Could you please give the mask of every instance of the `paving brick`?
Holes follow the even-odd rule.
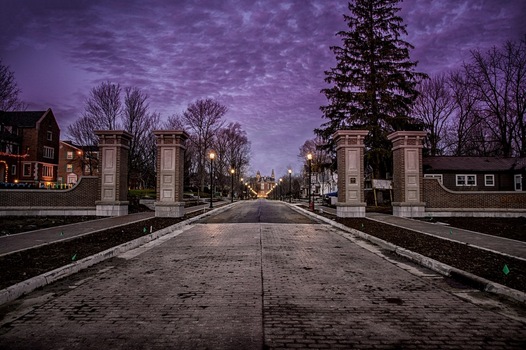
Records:
[[[387,349],[400,348],[434,349],[439,348],[472,349],[495,348],[524,349],[526,344],[525,323],[464,301],[440,287],[440,281],[415,276],[346,239],[334,228],[317,224],[198,224],[179,235],[131,259],[115,258],[103,264],[114,267],[96,274],[75,288],[61,290],[51,299],[0,328],[0,349],[74,349],[127,348],[142,349],[243,349],[340,348]],[[48,293],[59,287],[47,286],[39,293]]]

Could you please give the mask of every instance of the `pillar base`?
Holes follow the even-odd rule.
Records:
[[[185,216],[184,206],[185,208],[185,202],[155,202],[155,217],[172,217],[179,218]]]
[[[392,202],[393,212],[393,216],[413,218],[411,217],[425,217],[425,203],[418,203],[396,202]]]
[[[98,201],[94,204],[96,204],[96,216],[119,216],[128,215],[128,208],[129,202],[125,201],[107,202]]]
[[[365,217],[366,215],[366,203],[359,203],[353,204],[338,202],[337,204],[336,202],[337,212],[337,217],[345,218],[354,217]]]

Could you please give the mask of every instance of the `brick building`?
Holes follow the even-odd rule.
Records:
[[[0,111],[0,182],[25,184],[37,187],[45,187],[57,182],[60,131],[52,110],[48,109],[47,111],[22,111],[6,112]]]
[[[266,198],[269,194],[272,189],[276,186],[276,181],[274,171],[274,169],[272,169],[271,177],[267,176],[262,176],[259,170],[257,171],[256,178],[256,182],[255,186],[257,193],[257,197],[264,198]]]
[[[425,178],[436,178],[448,189],[455,191],[523,191],[526,187],[526,158],[481,157],[467,156],[435,156],[435,157],[423,157],[423,169]]]

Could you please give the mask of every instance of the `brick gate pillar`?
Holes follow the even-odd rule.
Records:
[[[100,201],[96,201],[96,216],[119,216],[128,214],[128,155],[132,136],[128,132],[120,130],[110,130],[106,131],[94,131],[99,138],[99,160],[99,175]]]
[[[183,131],[171,131],[153,131],[156,138],[157,152],[157,190],[155,206],[155,216],[164,217],[184,217],[184,212],[183,190],[184,186],[184,160],[185,142],[189,135]]]
[[[425,204],[423,201],[423,193],[422,189],[423,185],[422,154],[422,142],[427,133],[423,131],[399,131],[388,135],[388,139],[393,143],[393,193],[394,199],[393,204],[393,215],[403,217],[421,217],[425,216]]]
[[[365,217],[365,212],[366,204],[364,198],[364,139],[368,132],[367,130],[339,130],[333,135],[336,145],[338,168],[338,190],[337,217]]]

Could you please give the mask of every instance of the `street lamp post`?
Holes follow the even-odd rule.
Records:
[[[308,166],[308,178],[309,176],[308,183],[308,194],[309,208],[310,210],[314,210],[314,204],[311,200],[311,173],[312,169],[311,168],[312,154],[310,153],[307,154]]]
[[[231,203],[235,202],[234,201],[234,179],[235,169],[232,168],[231,171]]]
[[[289,177],[289,202],[290,204],[292,199],[291,184],[291,178],[292,170],[290,169],[288,169]]]
[[[212,209],[213,207],[213,194],[214,190],[213,181],[213,161],[215,157],[215,153],[213,152],[211,152],[209,156],[210,156],[210,204],[209,208]]]
[[[240,179],[241,187],[241,199],[244,200],[244,179],[242,178]]]
[[[281,177],[279,180],[279,199],[281,202],[282,198],[282,181],[283,181]]]

